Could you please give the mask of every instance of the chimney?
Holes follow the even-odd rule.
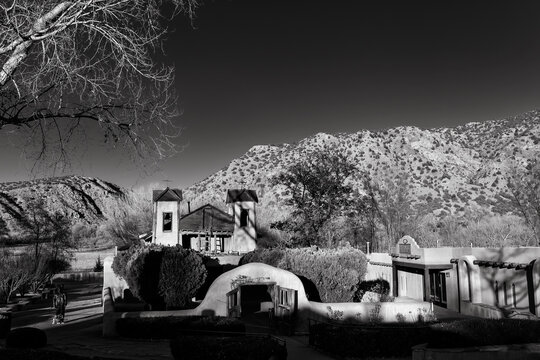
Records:
[[[190,201],[187,202],[188,209],[188,213],[191,213],[190,206]]]

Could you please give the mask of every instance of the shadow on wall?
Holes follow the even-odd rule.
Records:
[[[472,255],[461,257],[457,263],[459,311],[464,314],[492,318],[517,317],[531,317],[540,310],[540,264],[537,259],[530,261],[532,249],[524,248],[502,248],[498,249],[473,249]]]

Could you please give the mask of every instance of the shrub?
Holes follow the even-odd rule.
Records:
[[[164,307],[163,299],[159,294],[159,279],[162,259],[163,257],[163,246],[145,246],[142,250],[134,253],[127,263],[127,276],[125,279],[134,296],[152,305],[154,310],[159,309]]]
[[[180,333],[187,335],[196,335],[204,331],[217,336],[230,336],[232,333],[245,334],[245,327],[244,323],[237,319],[220,317],[202,317],[198,316],[182,317],[171,317],[133,318],[122,318],[117,320],[116,324],[119,335],[132,338],[148,338],[150,339],[173,338]]]
[[[366,292],[370,292],[378,294],[382,302],[387,299],[390,292],[390,285],[387,280],[381,279],[372,280],[362,281],[359,285],[358,289],[355,295],[354,300],[360,302]]]
[[[244,264],[251,262],[261,262],[290,271],[309,280],[314,283],[323,302],[352,302],[357,291],[360,281],[364,278],[367,266],[365,255],[362,251],[348,247],[330,249],[305,248],[289,249],[259,249],[245,255],[239,263]]]
[[[237,337],[233,338],[227,337],[210,337],[180,336],[171,341],[171,352],[175,360],[184,359],[201,360],[205,359],[224,360],[266,360],[270,358],[284,360],[287,358],[287,351],[285,345],[281,345],[275,338],[267,337]]]
[[[10,331],[6,338],[6,348],[38,348],[43,347],[47,345],[47,338],[46,333],[42,330],[37,328],[29,327],[24,327]]]
[[[118,276],[124,279],[127,279],[127,274],[128,264],[132,258],[136,258],[142,252],[146,249],[146,246],[142,244],[135,244],[130,247],[126,250],[122,251],[119,251],[113,260],[112,267],[114,273]]]
[[[159,276],[159,293],[163,296],[167,308],[176,307],[174,308],[184,307],[190,303],[191,298],[195,296],[198,290],[204,283],[208,273],[200,255],[193,250],[187,250],[180,247],[168,248],[164,253]]]
[[[94,272],[103,272],[104,267],[99,255],[98,254],[98,259],[97,257],[96,262],[93,269]]]

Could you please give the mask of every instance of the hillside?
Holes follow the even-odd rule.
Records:
[[[428,204],[431,211],[438,215],[463,213],[466,207],[477,205],[494,213],[505,213],[509,211],[507,182],[505,175],[512,166],[540,157],[540,112],[532,111],[509,119],[471,123],[453,128],[422,129],[415,127],[399,127],[377,131],[362,130],[355,133],[326,134],[320,133],[294,144],[254,146],[240,158],[233,160],[227,167],[184,190],[185,198],[195,204],[210,202],[223,205],[226,189],[241,187],[256,189],[259,195],[260,203],[259,209],[271,213],[273,217],[285,215],[287,211],[283,206],[283,199],[287,196],[283,189],[270,183],[272,177],[299,159],[308,152],[327,143],[334,143],[360,170],[368,173],[376,180],[402,171],[407,174],[410,194],[414,202],[423,206]]]
[[[31,181],[0,183],[0,216],[6,223],[11,234],[16,236],[20,231],[19,222],[27,216],[27,201],[40,197],[44,199],[46,210],[51,213],[59,211],[69,218],[73,224],[79,223],[88,224],[107,218],[110,212],[118,208],[126,195],[126,191],[118,186],[99,179],[77,176],[62,177],[39,179]]]

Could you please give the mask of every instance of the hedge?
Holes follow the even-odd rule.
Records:
[[[204,265],[201,256],[193,250],[185,250],[181,248],[171,248],[164,251],[159,276],[159,292],[163,297],[167,308],[181,308],[190,304],[191,298],[195,296],[197,292],[206,279],[208,271]]]
[[[405,324],[341,325],[322,323],[315,324],[310,327],[310,344],[342,357],[356,357],[409,356],[413,353],[411,348],[416,345],[427,343],[429,348],[457,348],[479,346],[519,344],[540,342],[540,321],[504,319],[499,320],[487,319],[470,319],[432,324]]]
[[[267,360],[271,358],[278,360],[286,360],[287,356],[287,351],[285,346],[279,343],[276,339],[269,337],[218,337],[196,336],[179,336],[171,341],[171,351],[175,360],[185,359],[194,360],[204,360],[208,359],[219,360]]]
[[[258,249],[245,255],[241,260],[240,265],[253,262],[261,262],[290,271],[295,274],[304,277],[314,283],[323,302],[352,302],[361,282],[365,275],[367,267],[367,261],[363,251],[350,247],[327,249],[310,248],[278,249]]]
[[[123,252],[116,255],[113,261],[113,272],[125,279],[131,292],[134,296],[152,306],[152,310],[159,310],[167,308],[184,308],[189,307],[191,298],[195,296],[200,288],[204,285],[207,274],[202,255],[192,250],[187,250],[179,246],[171,247],[159,245],[135,245]]]
[[[169,317],[131,318],[121,318],[116,321],[116,327],[119,335],[124,337],[135,338],[160,339],[169,339],[173,338],[180,333],[185,335],[206,333],[219,336],[227,336],[231,333],[236,333],[240,335],[245,333],[245,324],[238,319],[222,317],[198,316],[176,317],[171,316]]]

